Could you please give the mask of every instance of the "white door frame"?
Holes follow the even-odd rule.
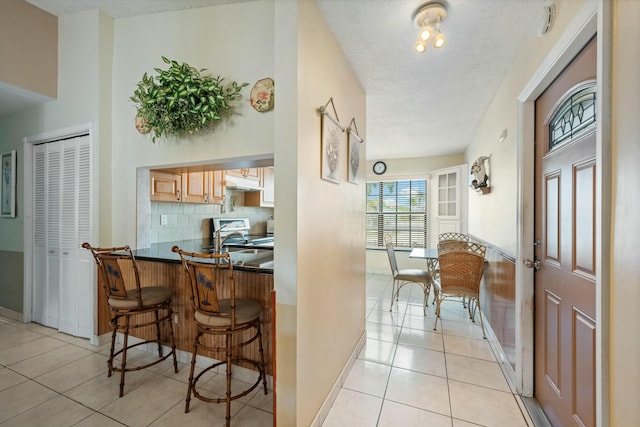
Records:
[[[599,210],[596,214],[596,319],[596,426],[609,426],[608,348],[609,312],[608,307],[609,281],[609,261],[601,255],[607,253],[610,239],[606,229],[610,216],[610,117],[611,17],[611,3],[606,0],[588,0],[545,59],[518,97],[518,131],[516,136],[518,171],[518,205],[516,279],[516,367],[517,391],[524,396],[533,396],[534,387],[534,283],[533,270],[524,266],[525,260],[534,258],[534,164],[529,160],[534,158],[534,131],[535,125],[534,102],[540,95],[593,36],[597,33],[597,87],[599,98],[597,106],[596,144],[597,204]]]
[[[92,122],[80,125],[43,133],[23,138],[23,145],[24,150],[23,161],[24,227],[23,227],[24,257],[23,271],[24,277],[23,302],[23,322],[27,323],[32,321],[33,273],[33,199],[33,145],[78,136],[88,133],[92,156],[92,166],[95,176],[99,176],[98,169],[98,153],[94,136],[95,130]],[[92,183],[94,196],[93,201],[92,229],[93,233],[92,240],[97,242],[98,218],[98,179],[94,179]],[[91,339],[92,344],[97,344],[97,292],[93,291],[93,298],[93,335]],[[96,279],[94,274],[93,284],[85,284],[95,289]]]

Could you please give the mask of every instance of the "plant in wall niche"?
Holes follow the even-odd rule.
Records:
[[[249,83],[238,84],[235,80],[228,86],[223,86],[223,78],[202,74],[206,69],[197,70],[192,66],[162,57],[163,61],[170,66],[166,70],[155,68],[158,75],[154,77],[144,74],[131,99],[137,106],[136,128],[142,133],[152,132],[152,139],[153,143],[158,137],[173,135],[178,136],[189,134],[204,129],[222,119],[224,115],[233,112],[233,102],[241,97],[240,90]]]

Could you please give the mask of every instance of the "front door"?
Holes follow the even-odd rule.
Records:
[[[596,346],[595,281],[596,149],[596,41],[595,36],[572,62],[535,102],[536,125],[535,220],[536,256],[541,266],[535,275],[535,373],[534,394],[553,426],[595,426],[595,352]]]

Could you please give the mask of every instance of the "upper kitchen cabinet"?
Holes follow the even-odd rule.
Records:
[[[164,201],[205,204],[222,204],[225,196],[224,187],[224,171],[218,170],[216,171],[203,171],[175,173],[156,171],[151,171],[151,201]]]
[[[178,174],[156,171],[150,171],[151,187],[150,185],[151,192],[150,197],[151,201],[179,202],[181,201],[182,181],[182,175]]]
[[[209,196],[209,203],[214,204],[223,204],[225,196],[224,178],[225,170],[216,170],[208,172],[209,176],[210,191]]]
[[[208,203],[209,189],[209,176],[208,172],[188,172],[182,174],[182,202],[191,203]]]
[[[270,207],[274,207],[275,198],[274,183],[274,167],[265,167],[263,168],[259,168],[259,172],[260,186],[264,189],[260,191],[250,191],[245,193],[245,206]]]
[[[261,180],[261,172],[262,168],[244,168],[240,169],[235,169],[227,170],[226,173],[228,175],[255,181],[258,182]]]

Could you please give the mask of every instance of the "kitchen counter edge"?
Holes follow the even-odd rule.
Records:
[[[187,240],[167,242],[155,243],[148,248],[143,248],[132,250],[136,260],[145,261],[176,263],[180,263],[180,259],[179,255],[171,250],[173,246],[177,246],[181,249],[188,252],[205,253],[209,252],[202,249],[211,246],[211,239],[194,239],[192,240]],[[262,268],[238,265],[234,265],[234,270],[266,274],[273,274],[273,268]]]

